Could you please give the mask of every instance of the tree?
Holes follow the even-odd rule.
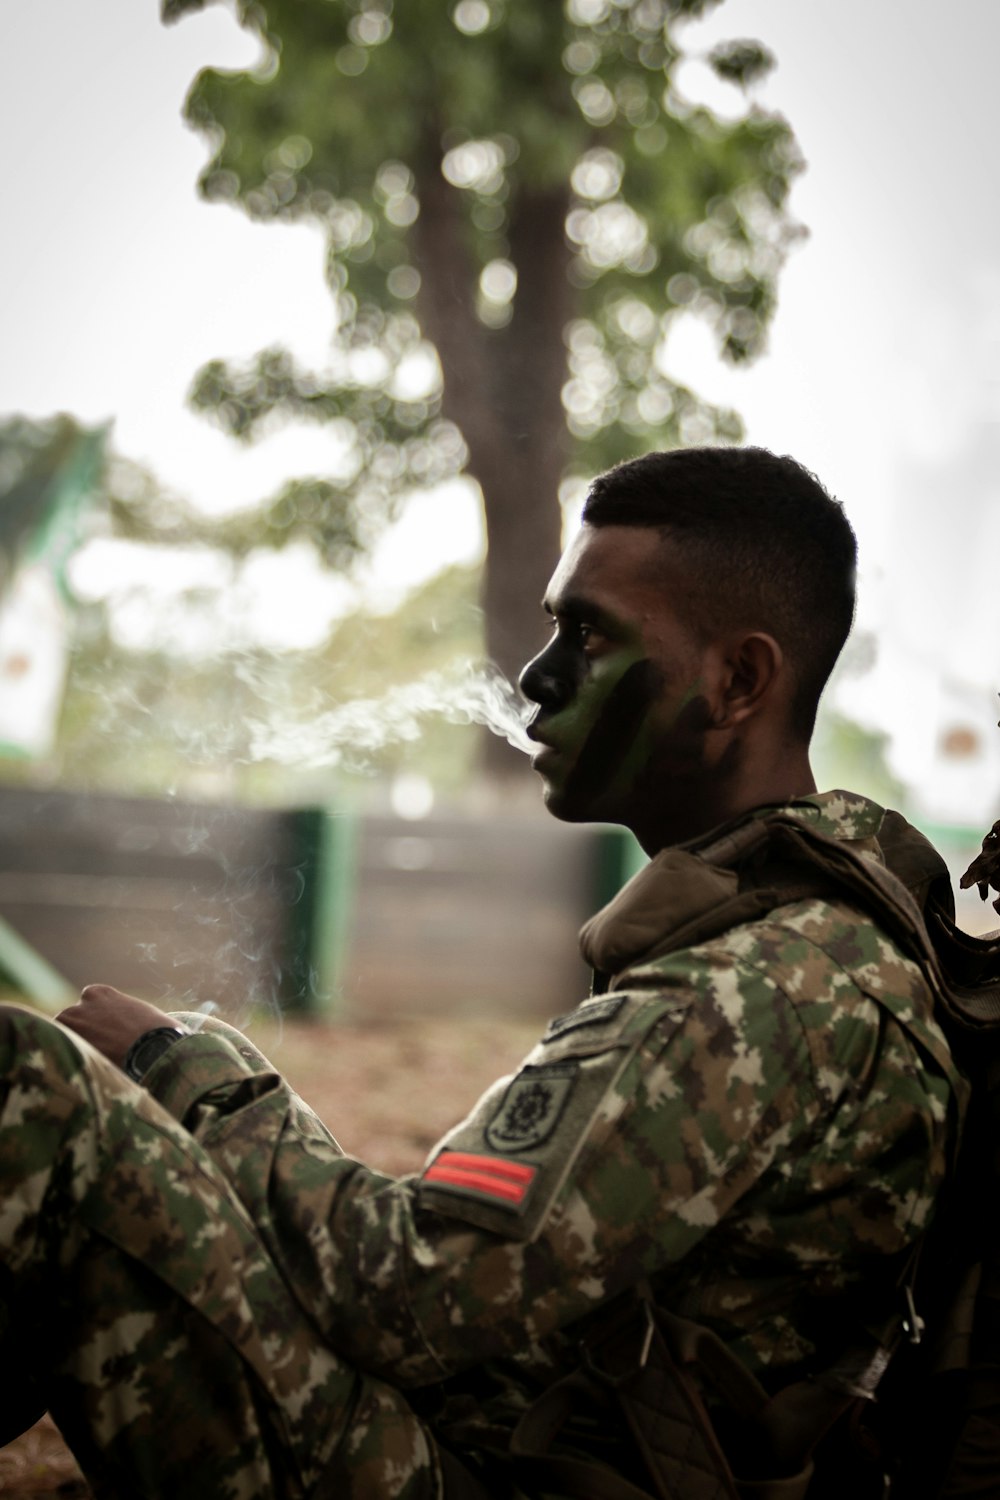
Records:
[[[253,219],[313,220],[325,231],[339,336],[327,371],[301,370],[285,350],[265,350],[245,368],[212,361],[195,378],[193,403],[244,440],[278,418],[304,417],[331,423],[344,441],[339,473],[292,482],[264,511],[259,539],[275,543],[305,532],[334,563],[350,555],[412,490],[467,469],[483,489],[488,545],[483,595],[488,653],[511,673],[538,647],[538,603],[560,545],[559,483],[654,446],[739,438],[739,421],[671,379],[666,360],[670,322],[684,308],[709,319],[725,359],[746,360],[759,351],[774,303],[776,275],[793,232],[784,205],[799,159],[789,126],[752,105],[730,122],[681,99],[672,80],[681,55],[671,27],[706,10],[713,0],[490,0],[230,0],[240,23],[261,38],[263,59],[252,73],[201,72],[186,102],[186,116],[212,143],[200,186],[206,198],[240,205]],[[762,46],[742,41],[716,50],[710,59],[719,74],[744,87],[772,63]],[[162,0],[166,21],[203,6],[209,0]]]

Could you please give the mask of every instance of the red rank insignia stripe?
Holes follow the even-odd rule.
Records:
[[[538,1169],[523,1163],[490,1156],[444,1150],[424,1173],[423,1180],[428,1183],[470,1191],[515,1206],[521,1206]]]

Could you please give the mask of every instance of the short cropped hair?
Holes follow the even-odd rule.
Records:
[[[809,740],[821,694],[852,626],[855,604],[857,540],[841,506],[810,471],[795,460],[758,447],[703,447],[652,453],[619,465],[594,480],[583,508],[583,521],[593,526],[620,525],[657,528],[678,550],[692,627],[706,641],[731,628],[761,629],[772,635],[783,648],[794,681],[791,730]]]

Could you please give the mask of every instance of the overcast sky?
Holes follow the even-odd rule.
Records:
[[[810,231],[786,264],[769,352],[748,371],[723,370],[696,328],[679,331],[676,373],[742,411],[750,440],[797,455],[844,501],[863,546],[861,624],[879,637],[878,669],[844,690],[854,709],[892,732],[897,769],[947,790],[926,793],[931,811],[946,820],[1000,792],[1000,734],[995,729],[1000,643],[990,572],[1000,552],[1000,200],[994,163],[1000,112],[995,75],[1000,16],[995,0],[741,0],[728,0],[688,33],[689,45],[706,50],[722,37],[757,36],[777,55],[778,66],[758,97],[790,120],[809,166],[794,189],[793,211]],[[0,244],[0,412],[68,410],[89,421],[113,418],[118,449],[151,465],[164,482],[208,505],[265,496],[290,473],[322,470],[329,441],[320,429],[291,429],[246,452],[185,410],[184,397],[196,368],[209,357],[241,357],[276,341],[321,364],[332,324],[318,232],[252,224],[230,208],[200,204],[193,187],[206,147],[179,119],[184,93],[200,65],[245,66],[255,50],[221,5],[164,29],[154,0],[34,0],[4,8],[5,83],[0,108],[6,152],[6,217]],[[441,560],[476,547],[476,510],[458,498],[441,529]],[[964,723],[983,738],[976,763],[941,767],[941,734]],[[411,528],[381,556],[388,577],[414,549]],[[687,91],[715,99],[705,69],[681,75]]]

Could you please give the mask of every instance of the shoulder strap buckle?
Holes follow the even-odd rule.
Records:
[[[926,1326],[925,1320],[917,1313],[912,1287],[910,1283],[906,1282],[903,1287],[906,1311],[902,1321],[902,1327],[910,1344],[917,1345],[921,1343]]]
[[[636,1307],[630,1308],[627,1317],[617,1321],[609,1331],[601,1330],[595,1337],[580,1340],[581,1361],[585,1370],[605,1387],[616,1389],[633,1380],[648,1364],[656,1327],[652,1306],[644,1296]],[[635,1312],[641,1312],[642,1326],[638,1331],[635,1326]]]

